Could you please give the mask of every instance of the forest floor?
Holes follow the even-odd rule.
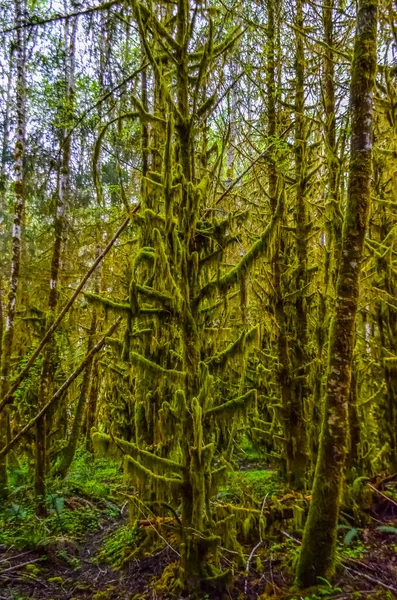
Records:
[[[12,502],[0,515],[0,600],[155,600],[164,600],[178,597],[168,593],[161,575],[177,558],[171,537],[164,533],[160,520],[148,519],[141,508],[141,518],[135,526],[129,523],[128,513],[132,496],[123,481],[119,465],[100,459],[93,463],[83,454],[78,457],[65,482],[54,482],[48,496],[49,514],[45,519],[35,518],[29,492],[26,469],[13,469]],[[281,598],[292,600],[318,600],[332,598],[341,600],[372,599],[387,600],[397,598],[397,502],[396,485],[393,479],[375,493],[377,500],[366,511],[365,525],[355,523],[352,515],[342,513],[338,551],[339,568],[337,577],[333,584],[325,581],[315,589],[305,593],[292,591],[294,564],[299,551],[300,538],[299,521],[310,498],[292,494],[283,488],[274,471],[259,469],[255,463],[244,461],[239,473],[233,474],[218,495],[217,502],[222,505],[261,506],[264,500],[279,516],[267,529],[263,540],[250,560],[248,577],[246,571],[248,558],[260,539],[259,527],[250,528],[246,521],[244,534],[237,536],[241,545],[240,562],[235,562],[233,585],[223,598],[238,600]],[[230,547],[221,549],[223,567],[229,567],[236,554]],[[152,545],[143,552],[136,551],[142,543],[142,530]],[[214,593],[201,596],[203,600],[218,599]]]

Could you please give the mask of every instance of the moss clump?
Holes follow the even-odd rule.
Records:
[[[97,556],[97,561],[104,561],[109,563],[116,569],[121,569],[131,558],[135,554],[140,542],[142,538],[142,531],[139,527],[137,521],[133,524],[123,525],[115,531],[111,533],[104,539],[102,548]]]

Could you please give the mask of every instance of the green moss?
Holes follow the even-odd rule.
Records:
[[[205,415],[204,415],[206,419],[211,417],[222,418],[224,419],[227,415],[233,415],[238,411],[236,410],[246,411],[249,405],[251,405],[256,402],[256,390],[250,390],[243,395],[234,399],[209,409],[205,411]]]
[[[114,311],[124,313],[122,312],[129,313],[130,311],[130,305],[126,303],[121,303],[113,301],[100,295],[88,292],[83,292],[88,301],[101,305],[105,307],[113,309]]]
[[[131,352],[130,357],[131,361],[135,363],[145,367],[149,371],[159,374],[164,375],[169,377],[171,381],[185,380],[186,374],[187,373],[173,369],[167,369],[162,367],[156,363],[150,360],[136,352]]]
[[[133,524],[123,525],[108,535],[104,538],[102,548],[96,558],[100,561],[105,561],[111,564],[114,568],[119,569],[123,567],[127,562],[131,560],[131,557],[135,552],[142,537],[142,531],[139,527],[137,521]]]

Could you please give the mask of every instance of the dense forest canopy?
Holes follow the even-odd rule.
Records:
[[[397,490],[397,149],[397,5],[394,1],[296,0],[291,2],[220,0],[111,0],[105,3],[5,0],[0,7],[0,358],[0,553],[0,598],[269,598],[371,597],[397,598],[397,572],[387,551],[395,554]],[[105,522],[95,561],[112,565],[103,572],[85,551]],[[81,584],[83,560],[102,575],[98,585]],[[133,574],[118,587],[108,584],[118,569]],[[59,574],[66,565],[73,573],[68,585]],[[376,570],[376,560],[390,561],[391,566]],[[20,551],[34,554],[22,562]],[[75,538],[81,550],[71,550]]]

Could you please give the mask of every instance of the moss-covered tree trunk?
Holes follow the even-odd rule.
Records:
[[[334,571],[336,538],[340,499],[343,482],[348,429],[348,410],[356,317],[359,295],[359,277],[371,195],[373,96],[376,70],[377,0],[359,0],[351,80],[351,141],[348,196],[343,228],[341,257],[337,285],[337,295],[335,313],[330,329],[329,354],[324,412],[312,497],[296,574],[298,584],[304,587],[315,584],[318,577],[332,577]]]
[[[327,165],[327,190],[325,219],[326,219],[325,231],[322,237],[322,243],[324,248],[323,283],[319,290],[319,299],[316,328],[317,360],[313,376],[313,397],[310,422],[311,428],[311,462],[314,471],[318,448],[318,434],[321,422],[321,400],[324,390],[324,369],[327,332],[329,327],[330,299],[333,295],[336,280],[335,275],[340,251],[341,235],[341,214],[339,206],[338,179],[339,166],[338,161],[336,131],[335,88],[335,69],[336,55],[334,51],[334,0],[323,5],[322,14],[325,47],[323,57],[323,66],[322,95],[325,119],[324,124],[325,154]]]
[[[289,403],[284,408],[287,472],[290,485],[296,488],[305,488],[305,479],[308,456],[307,426],[305,418],[305,406],[308,395],[308,313],[305,297],[307,293],[308,275],[308,224],[306,200],[307,190],[307,140],[305,112],[305,59],[303,31],[304,25],[303,0],[297,0],[296,4],[295,59],[296,88],[295,97],[295,167],[296,189],[294,213],[296,248],[296,264],[293,282],[295,293],[294,311],[291,324],[290,357],[292,372],[291,385]]]
[[[59,179],[56,210],[54,218],[54,241],[52,255],[48,303],[47,330],[53,323],[58,303],[58,291],[61,266],[61,258],[66,218],[66,207],[69,190],[69,176],[71,149],[71,121],[73,117],[74,95],[75,45],[77,26],[77,18],[74,18],[70,29],[68,21],[65,25],[65,43],[67,50],[65,69],[65,79],[67,92],[65,114],[67,124],[62,142],[63,152]],[[46,486],[45,482],[48,465],[47,444],[47,436],[51,429],[52,416],[57,407],[55,405],[47,414],[37,421],[36,430],[35,489],[36,506],[37,514],[46,516]],[[55,369],[56,346],[53,338],[43,351],[43,362],[39,392],[38,407],[42,408],[46,403],[50,395]]]
[[[61,477],[65,477],[67,473],[75,455],[83,421],[84,413],[89,396],[92,368],[92,361],[90,361],[85,369],[79,396],[76,407],[74,417],[72,428],[68,442],[62,454],[62,457],[55,474]],[[94,346],[94,336],[96,331],[97,321],[97,309],[94,305],[86,353],[89,354]]]
[[[288,342],[286,316],[282,288],[282,259],[285,249],[284,228],[278,223],[272,255],[272,301],[274,314],[277,324],[276,332],[278,365],[277,378],[280,387],[281,403],[283,408],[284,428],[288,432],[288,424],[292,399],[291,394],[291,375]],[[269,140],[274,140],[277,134],[276,69],[276,9],[274,0],[267,0],[266,6],[268,19],[267,28],[267,50],[266,87],[268,99],[268,134]],[[272,213],[275,214],[279,203],[283,202],[283,197],[278,191],[278,175],[276,161],[276,155],[269,160],[268,175],[268,189]],[[289,446],[290,452],[285,452],[284,470],[286,474],[292,471],[293,449]],[[284,215],[284,205],[279,212]]]
[[[21,235],[25,202],[24,185],[24,164],[26,117],[26,85],[25,62],[25,39],[24,30],[19,26],[23,19],[23,3],[19,0],[15,1],[15,10],[17,29],[16,36],[16,62],[17,70],[16,93],[16,139],[14,157],[14,174],[15,178],[14,191],[14,208],[12,238],[12,250],[11,269],[6,310],[6,319],[3,336],[1,363],[1,371],[0,398],[4,397],[8,391],[11,368],[11,359],[14,339],[16,306],[21,258]],[[0,459],[0,500],[6,499],[8,495],[7,468],[7,460],[5,456]],[[6,406],[0,415],[0,448],[7,443],[8,421],[8,410]]]

